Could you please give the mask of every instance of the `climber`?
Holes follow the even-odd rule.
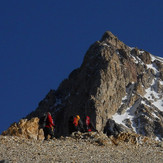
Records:
[[[77,131],[84,132],[85,130],[84,129],[82,120],[81,120],[79,115],[75,115],[77,116],[71,116],[69,119],[69,134],[71,134],[73,132]]]
[[[47,116],[46,123],[45,127],[43,128],[44,134],[45,139],[43,140],[47,140],[48,139],[48,135],[52,136],[49,138],[52,139],[54,138],[54,126],[56,125],[54,125],[52,117],[50,112],[47,112]]]
[[[86,116],[85,123],[85,129],[87,132],[96,131],[97,131],[94,126],[92,122],[91,121],[89,116]]]

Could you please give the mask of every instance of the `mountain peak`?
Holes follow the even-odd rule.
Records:
[[[107,31],[103,34],[103,35],[101,39],[101,41],[109,40],[116,39],[118,38],[116,36],[111,33],[113,32]]]
[[[112,32],[108,31],[106,31],[103,35],[100,41],[101,42],[103,42],[109,45],[111,45],[119,49],[123,49],[121,48],[126,49],[129,47],[127,46],[123,43],[123,42],[118,39],[119,38],[115,36]]]
[[[68,124],[69,118],[73,115],[79,115],[84,122],[86,115],[90,116],[91,120],[98,131],[109,131],[111,126],[110,122],[117,125],[122,130],[126,132],[133,132],[147,136],[148,136],[162,140],[163,136],[163,64],[162,59],[158,58],[143,50],[140,50],[136,48],[131,48],[122,42],[108,30],[104,34],[101,40],[94,43],[88,50],[80,67],[70,73],[69,77],[62,82],[56,91],[51,90],[43,100],[39,104],[38,108],[27,116],[28,120],[34,117],[41,117],[45,112],[50,111],[53,115],[56,126],[56,136],[68,135],[69,131]]]

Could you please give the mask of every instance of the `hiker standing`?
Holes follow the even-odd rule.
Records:
[[[75,115],[77,116],[75,117],[73,123],[76,129],[76,131],[84,132],[84,129],[82,120],[81,120],[79,115]]]
[[[45,139],[43,140],[47,140],[48,139],[48,135],[52,136],[51,137],[50,139],[53,139],[54,137],[54,126],[55,126],[53,122],[52,116],[51,116],[50,112],[47,113],[46,124],[44,128],[43,127],[44,135]]]
[[[72,132],[81,131],[79,132],[84,132],[84,129],[82,120],[81,120],[79,115],[75,115],[77,116],[71,116],[69,120],[69,134],[71,134]]]
[[[92,122],[91,121],[89,116],[86,116],[85,124],[85,128],[87,132],[96,131],[97,131],[94,126]]]

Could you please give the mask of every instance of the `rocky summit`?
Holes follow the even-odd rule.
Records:
[[[64,136],[68,136],[68,121],[70,116],[78,114],[83,119],[88,115],[89,115],[95,126],[98,131],[101,132],[105,131],[109,135],[110,128],[114,125],[121,129],[119,131],[126,133],[133,133],[153,138],[162,141],[163,137],[163,58],[155,56],[144,50],[127,46],[115,36],[110,31],[105,32],[100,41],[97,41],[93,44],[90,47],[86,53],[83,61],[80,67],[72,71],[68,77],[62,81],[57,90],[50,90],[46,96],[39,104],[35,111],[26,116],[27,120],[23,120],[17,124],[13,124],[8,130],[3,132],[3,135],[17,135],[29,138],[41,139],[41,135],[38,126],[33,129],[26,129],[22,127],[28,126],[27,121],[34,123],[38,120],[31,119],[36,117],[40,118],[45,112],[50,111],[54,119],[56,126],[55,131],[56,137]],[[20,125],[20,123],[24,123],[24,125]]]

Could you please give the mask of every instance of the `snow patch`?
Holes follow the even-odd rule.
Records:
[[[152,64],[146,64],[147,68],[149,69],[153,69],[156,75],[158,72],[157,67],[154,63]]]
[[[157,79],[154,79],[152,85],[152,86],[145,90],[146,92],[146,94],[144,96],[145,98],[151,101],[153,105],[157,107],[159,110],[163,111],[163,98],[161,98],[162,94],[163,93],[159,93],[155,92],[159,89],[157,89]]]
[[[123,101],[127,100],[127,95],[123,97],[122,100]]]
[[[101,45],[106,46],[110,48],[110,46],[108,44],[104,43]]]
[[[153,63],[156,59],[151,53],[150,55],[151,56],[151,60]]]
[[[117,113],[112,116],[113,119],[116,123],[121,124],[127,127],[124,122],[125,119],[130,119],[130,122],[131,120],[133,130],[136,132],[136,129],[133,123],[134,115],[135,117],[135,112],[141,101],[140,98],[139,101],[138,99],[132,107],[128,107],[125,113],[121,115]]]
[[[139,50],[139,54],[142,54],[146,51],[143,50]]]
[[[144,65],[144,61],[143,63],[142,60],[137,56],[131,55],[131,52],[130,55],[136,64],[140,63],[140,64]]]
[[[153,54],[150,54],[152,62],[155,62],[153,61],[157,60],[161,62],[163,62],[163,58],[157,56],[151,55]]]
[[[157,100],[156,102],[153,102],[153,106],[154,105],[161,111],[163,111],[163,99],[159,99],[161,100]]]
[[[152,114],[154,117],[159,119],[159,117],[154,113],[156,112],[152,112]]]
[[[156,56],[156,60],[160,60],[158,61],[163,62],[163,58]]]
[[[131,50],[135,49],[135,47],[129,47],[130,51]]]

